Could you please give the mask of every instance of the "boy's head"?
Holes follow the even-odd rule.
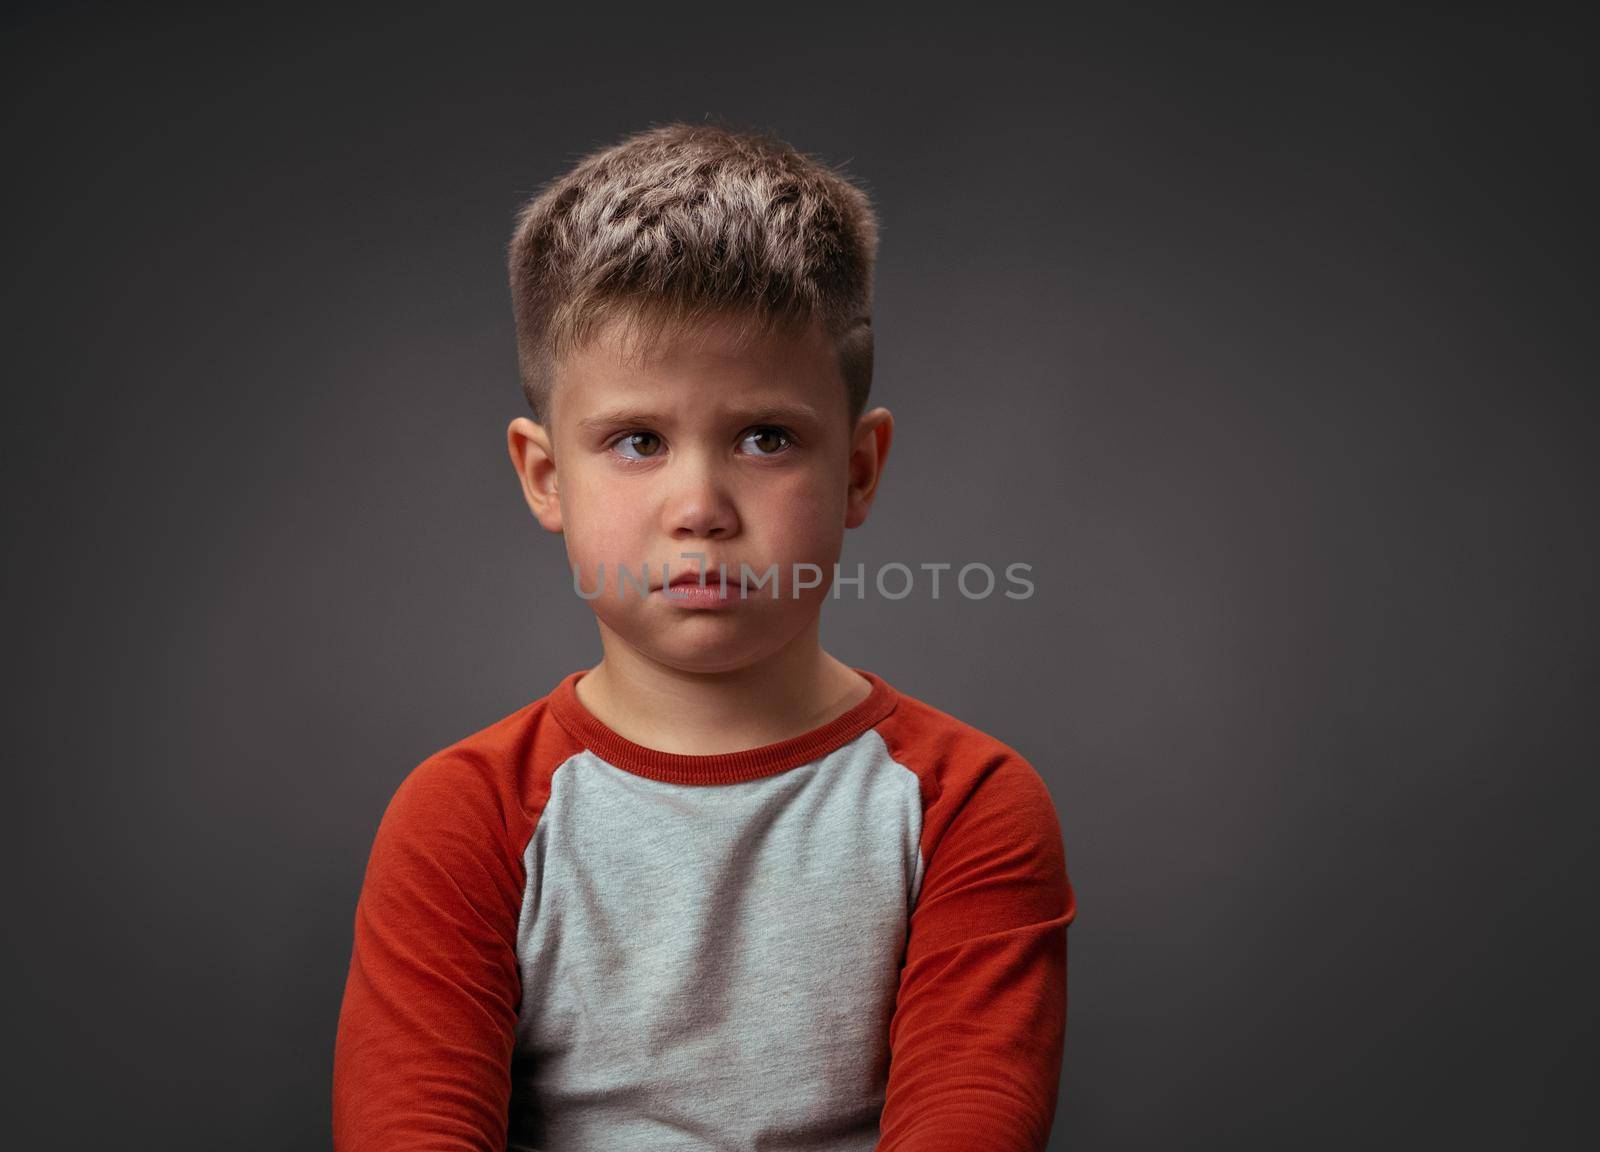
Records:
[[[509,258],[523,390],[536,418],[512,421],[508,441],[530,507],[543,527],[562,535],[609,652],[618,639],[650,658],[683,670],[728,671],[775,654],[814,623],[842,547],[843,531],[864,521],[891,438],[893,421],[885,408],[864,412],[872,368],[870,313],[876,225],[867,197],[837,173],[769,136],[698,123],[653,128],[587,157],[530,202],[519,215]],[[703,553],[711,586],[725,564],[731,596],[711,606],[677,599],[658,586],[698,565],[685,552]],[[778,567],[778,596],[769,585],[738,595],[742,564],[759,576]],[[816,565],[824,576],[815,588],[794,583],[795,566]],[[621,566],[648,577],[648,594],[618,579]]]
[[[643,131],[583,158],[572,170],[547,185],[519,212],[508,257],[522,389],[538,424],[548,422],[562,356],[611,324],[623,324],[640,354],[718,317],[735,316],[747,326],[749,339],[819,324],[836,346],[852,423],[865,408],[871,380],[873,351],[871,310],[878,223],[866,195],[841,175],[772,136],[709,124],[674,123]]]

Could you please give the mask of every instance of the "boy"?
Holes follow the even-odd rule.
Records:
[[[603,659],[562,679],[548,695],[421,762],[400,785],[382,819],[365,874],[334,1058],[334,1136],[338,1151],[821,1149],[896,1152],[1042,1150],[1055,1110],[1066,1014],[1066,927],[1076,914],[1055,808],[1039,774],[1012,748],[822,651],[817,627],[828,584],[803,578],[809,564],[833,573],[845,530],[864,523],[891,444],[890,412],[865,408],[872,363],[870,309],[877,226],[867,197],[840,174],[769,136],[703,124],[666,124],[591,155],[523,207],[509,252],[520,374],[533,416],[510,423],[508,449],[535,520],[564,539],[579,594],[597,616]]]

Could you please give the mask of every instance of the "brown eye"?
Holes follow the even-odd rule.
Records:
[[[792,442],[786,430],[772,426],[765,426],[753,430],[745,438],[743,443],[755,445],[755,455],[774,455],[780,453]]]
[[[660,440],[653,432],[633,432],[623,436],[612,445],[625,459],[643,459],[651,457],[659,450]]]

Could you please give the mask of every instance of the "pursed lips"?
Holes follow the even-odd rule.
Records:
[[[673,587],[683,585],[698,585],[702,583],[702,575],[698,570],[692,569],[672,577],[665,587]],[[719,587],[720,576],[717,565],[708,563],[703,574],[703,583],[708,587]],[[662,585],[655,585],[653,590],[661,590]]]

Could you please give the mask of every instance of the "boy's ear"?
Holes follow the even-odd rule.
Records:
[[[511,422],[507,431],[509,452],[529,507],[539,524],[548,531],[559,534],[564,530],[558,488],[558,480],[553,448],[547,428],[525,417],[518,417]]]
[[[848,462],[849,484],[847,495],[846,528],[855,528],[865,522],[888,456],[893,434],[893,417],[886,407],[877,407],[863,414],[856,424]]]

